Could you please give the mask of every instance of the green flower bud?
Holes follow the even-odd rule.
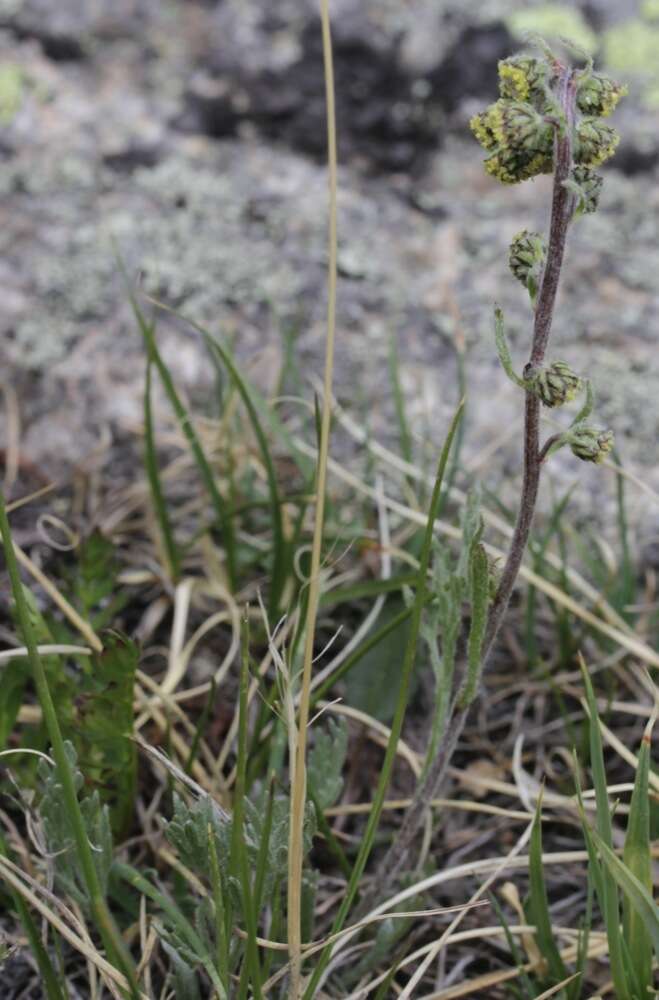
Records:
[[[495,150],[498,144],[498,141],[492,129],[489,116],[490,108],[485,111],[475,115],[471,118],[469,124],[474,135],[483,148],[487,151]]]
[[[553,127],[531,104],[520,101],[513,101],[500,99],[489,110],[489,117],[492,131],[500,146],[520,152],[523,150],[532,154],[541,153],[551,155],[553,148]]]
[[[596,211],[599,203],[599,197],[603,182],[603,178],[588,168],[583,166],[575,166],[571,173],[571,179],[577,187],[580,201],[579,210],[582,214],[592,213]]]
[[[614,447],[614,435],[612,431],[591,427],[586,424],[576,428],[570,432],[568,440],[573,454],[579,459],[600,464]]]
[[[588,167],[596,167],[613,155],[618,144],[620,137],[616,130],[607,124],[594,117],[584,117],[578,126],[574,154],[575,163]]]
[[[513,274],[528,290],[532,299],[535,299],[540,277],[546,257],[546,246],[540,234],[523,230],[514,237],[510,246],[509,257],[509,266]]]
[[[501,60],[498,65],[500,94],[502,98],[518,101],[526,101],[533,100],[540,103],[544,100],[548,66],[544,62],[534,57],[520,55]]]
[[[551,157],[541,153],[532,154],[510,150],[500,149],[485,160],[484,166],[488,173],[504,184],[515,184],[539,175],[552,173],[553,165]]]
[[[577,106],[582,113],[595,116],[606,117],[611,114],[617,105],[621,97],[627,94],[627,87],[619,84],[604,75],[593,73],[584,80],[580,85],[577,92]]]
[[[534,375],[532,381],[532,389],[546,407],[552,408],[560,406],[574,399],[581,390],[583,385],[582,379],[572,370],[568,364],[562,361],[555,361],[547,367],[543,368]]]
[[[473,117],[470,123],[473,133],[486,151],[490,153],[485,162],[486,171],[504,183],[516,183],[542,173],[551,173],[553,166],[553,127],[532,105],[523,102],[500,99],[482,113]]]

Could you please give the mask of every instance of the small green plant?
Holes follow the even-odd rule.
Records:
[[[489,174],[504,184],[515,184],[545,173],[554,174],[548,238],[525,231],[514,238],[508,259],[513,275],[526,287],[534,317],[530,356],[520,376],[515,370],[505,333],[502,309],[495,307],[495,340],[501,364],[509,378],[525,392],[523,477],[518,513],[510,548],[478,642],[479,656],[475,657],[472,645],[463,660],[446,727],[396,839],[382,861],[377,882],[379,891],[387,889],[409,861],[412,846],[427,813],[427,802],[438,795],[478,685],[478,678],[486,665],[510,600],[530,535],[539,490],[542,467],[550,455],[567,445],[578,459],[600,464],[613,447],[613,433],[587,422],[594,406],[591,380],[574,372],[566,361],[546,361],[555,303],[570,226],[581,214],[596,211],[602,179],[593,170],[612,155],[620,137],[604,120],[615,108],[625,89],[595,70],[591,59],[579,70],[553,53],[543,42],[538,42],[538,55],[520,54],[499,62],[500,99],[470,121],[473,132],[486,154],[484,165]],[[540,406],[558,408],[584,390],[585,402],[568,429],[540,444]],[[484,611],[472,592],[471,614],[472,625]]]

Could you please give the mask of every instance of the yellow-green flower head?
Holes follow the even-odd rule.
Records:
[[[471,118],[469,124],[474,135],[483,148],[487,151],[491,151],[497,148],[498,143],[491,126],[489,116],[490,108],[485,111],[475,115]]]
[[[576,428],[570,434],[569,442],[573,454],[579,459],[599,464],[603,461],[614,446],[614,436],[612,431],[595,428],[585,425]]]
[[[574,399],[583,387],[582,379],[572,370],[568,364],[562,361],[555,361],[547,367],[543,368],[534,376],[532,385],[533,391],[546,407],[552,408],[560,406]]]
[[[584,214],[596,212],[599,202],[599,198],[603,182],[603,178],[587,167],[583,166],[575,166],[571,173],[571,179],[578,185],[580,196],[580,200],[579,211]]]
[[[473,117],[470,124],[474,134],[485,150],[490,153],[485,162],[486,171],[504,183],[516,183],[542,173],[550,173],[552,169],[553,145],[553,132],[551,124],[530,104],[525,102],[500,99],[480,114]]]
[[[547,75],[547,64],[534,57],[520,55],[501,60],[498,65],[499,79],[499,90],[502,98],[518,101],[536,100],[542,102],[545,96],[545,87]]]
[[[551,125],[530,103],[500,99],[489,110],[490,127],[500,146],[520,151],[523,149],[532,153],[551,153],[553,145],[553,130]]]
[[[593,168],[600,165],[613,155],[621,137],[614,128],[594,117],[589,116],[583,118],[578,126],[574,154],[575,162],[579,165]]]
[[[580,85],[577,92],[577,106],[583,114],[606,117],[612,113],[619,101],[627,92],[627,87],[618,83],[603,75],[594,73],[584,80]]]
[[[509,249],[509,266],[513,274],[529,291],[534,299],[546,256],[546,246],[540,234],[523,230],[514,237]]]
[[[539,175],[552,173],[553,165],[551,154],[533,153],[523,150],[507,149],[501,148],[484,160],[485,171],[504,184],[515,184]]]

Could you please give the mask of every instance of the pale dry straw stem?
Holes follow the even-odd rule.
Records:
[[[42,656],[57,655],[64,655],[89,656],[93,655],[93,651],[88,647],[65,644],[44,644],[36,646],[38,654]],[[26,657],[28,653],[27,647],[17,647],[6,650],[0,651],[0,665],[9,662],[13,659]]]
[[[333,949],[334,956],[344,949],[364,925],[364,921],[369,922],[374,918],[398,909],[401,903],[447,882],[503,871],[528,871],[529,857],[525,855],[520,857],[501,856],[457,865],[413,883],[376,907],[360,921],[336,934],[336,938],[329,938],[329,943],[335,942]],[[544,866],[564,866],[568,864],[588,862],[589,857],[586,849],[542,854],[542,862]],[[288,965],[276,972],[264,985],[264,991],[268,991],[288,974]],[[453,938],[452,941],[468,940],[470,935],[477,937],[483,931],[479,930],[462,932],[462,936]],[[659,857],[659,845],[652,850],[653,857]],[[328,944],[326,940],[320,944],[312,946],[315,950]],[[319,991],[327,976],[327,969],[318,986]],[[517,970],[507,970],[513,979],[517,974]]]
[[[415,988],[419,984],[431,962],[435,960],[445,946],[449,937],[461,922],[468,908],[464,909],[451,922],[439,939],[432,947],[413,975],[400,996],[400,1000],[412,1000]],[[495,871],[490,874],[469,900],[469,904],[475,904],[505,869],[511,860],[517,857],[530,838],[533,825],[533,820],[527,827],[505,859]]]
[[[333,68],[329,0],[321,0],[321,25],[326,98],[329,183],[328,283],[327,333],[324,379],[324,396],[321,422],[319,454],[317,468],[315,517],[300,701],[297,744],[295,762],[291,761],[292,775],[288,871],[287,914],[289,952],[291,963],[291,997],[295,1000],[301,995],[301,899],[303,852],[303,829],[306,794],[306,747],[310,705],[311,678],[316,621],[319,599],[320,571],[329,442],[336,317],[337,251],[337,158]]]
[[[507,871],[528,871],[529,858],[525,855],[509,859],[500,856],[457,865],[413,883],[376,906],[367,916],[371,917],[399,907],[404,901],[451,881],[487,874],[500,869]],[[547,866],[565,866],[569,864],[587,862],[589,858],[587,850],[573,850],[560,852],[542,853],[542,865]],[[341,950],[348,942],[349,938],[342,938],[335,947],[334,951]],[[652,857],[659,857],[659,845],[652,849]]]
[[[107,986],[113,992],[117,986],[124,991],[129,987],[126,978],[85,939],[85,935],[77,933],[49,907],[40,898],[37,892],[44,894],[46,890],[5,858],[0,857],[0,877],[18,893],[76,950],[86,959],[92,962],[102,975]],[[139,992],[140,1000],[149,1000],[145,993]],[[72,920],[76,922],[75,917],[71,914]]]
[[[531,961],[520,968],[506,969],[499,972],[489,973],[470,981],[462,982],[459,986],[446,988],[438,993],[433,993],[432,997],[447,996],[451,991],[451,996],[464,996],[481,990],[484,985],[494,985],[515,979],[524,971],[533,971],[538,966]],[[492,925],[453,933],[446,943],[455,944],[473,941],[484,941],[505,937],[505,929],[500,925]],[[391,973],[391,969],[387,969],[356,992],[350,995],[346,1000],[361,1000],[371,994]],[[588,957],[595,957],[605,953],[608,947],[605,935],[591,930]],[[402,969],[424,957],[435,946],[432,942],[422,946],[403,958],[397,965],[397,969]],[[526,924],[514,925],[507,927],[510,933],[523,938],[526,934],[535,932],[535,928]],[[575,960],[577,948],[573,945],[569,945],[561,951],[561,957],[567,962]],[[556,927],[555,930],[560,933],[579,935],[578,929]],[[423,1000],[431,1000],[427,995]],[[463,992],[454,993],[456,989]]]

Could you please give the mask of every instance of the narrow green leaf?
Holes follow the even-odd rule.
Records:
[[[547,962],[550,975],[555,982],[560,982],[566,978],[568,974],[557,947],[552,929],[542,859],[542,837],[541,814],[542,797],[540,797],[537,804],[529,848],[529,869],[530,895],[528,905],[528,913],[530,921],[536,928],[536,940],[541,953]]]
[[[217,688],[214,676],[210,682],[208,694],[194,732],[190,747],[189,753],[184,768],[184,772],[190,776],[192,768],[197,755],[200,743],[209,721],[211,713],[215,703],[216,689]]]
[[[348,604],[369,597],[376,597],[382,594],[398,592],[405,587],[413,586],[417,578],[417,572],[399,574],[385,579],[377,579],[360,581],[354,584],[333,588],[324,592],[320,599],[320,605],[324,610],[339,604]]]
[[[659,960],[659,910],[646,886],[629,870],[624,862],[610,849],[596,832],[592,830],[592,835],[606,867],[627,898],[646,930],[656,957]]]
[[[145,469],[150,490],[153,507],[168,563],[169,574],[175,583],[178,579],[180,571],[180,557],[166,503],[161,480],[156,447],[152,408],[152,358],[148,355],[146,364],[144,398]],[[154,324],[151,323],[151,336],[154,337]]]
[[[155,365],[164,388],[180,427],[187,441],[202,479],[209,495],[221,534],[225,549],[228,575],[231,587],[235,589],[237,576],[235,534],[232,520],[228,512],[227,506],[218,488],[214,474],[204,452],[190,417],[183,404],[176,389],[170,372],[158,350],[154,333],[153,324],[148,323],[141,310],[136,299],[133,295],[131,299],[134,312],[147,349],[147,356]]]
[[[472,546],[470,559],[469,576],[471,608],[471,617],[468,641],[467,672],[464,686],[460,695],[459,704],[463,708],[471,704],[477,693],[482,663],[482,651],[487,621],[487,612],[489,600],[489,564],[484,546],[479,541]]]
[[[240,673],[238,742],[230,860],[232,872],[236,873],[240,881],[243,904],[243,913],[247,934],[247,947],[241,975],[238,997],[245,997],[250,980],[256,1000],[261,997],[261,973],[256,939],[257,935],[257,917],[254,911],[254,900],[250,881],[249,862],[244,832],[248,735],[247,727],[248,719],[249,659],[249,618],[245,613],[241,627],[241,669]]]
[[[126,863],[115,861],[112,872],[120,879],[130,885],[139,893],[152,900],[167,915],[172,926],[199,962],[205,969],[218,992],[221,1000],[227,1000],[227,994],[210,955],[204,942],[193,926],[172,901],[137,870]]]
[[[287,579],[292,570],[291,557],[284,533],[282,515],[282,504],[273,461],[267,437],[262,426],[250,386],[242,376],[231,355],[221,343],[210,335],[206,335],[205,340],[214,362],[225,366],[246,408],[262,457],[266,472],[270,502],[273,535],[272,548],[272,571],[270,581],[269,609],[273,620],[280,611],[282,593]]]
[[[654,719],[651,717],[645,730],[638,757],[638,763],[631,803],[623,855],[623,862],[630,874],[635,877],[651,898],[653,887],[651,866],[650,833],[649,775],[651,736]],[[623,935],[628,947],[631,964],[635,971],[641,994],[644,998],[652,986],[652,953],[651,936],[641,912],[633,904],[629,895],[626,891],[623,898]]]
[[[584,403],[582,407],[575,417],[570,426],[572,429],[584,421],[591,415],[594,405],[594,390],[590,379],[584,379],[584,386],[586,395]]]
[[[505,372],[511,381],[519,387],[525,389],[527,386],[525,380],[519,377],[514,370],[512,359],[509,348],[505,329],[503,313],[500,307],[496,306],[494,311],[495,317],[495,339],[497,352],[501,364]]]
[[[494,893],[489,892],[488,897],[489,901],[503,929],[511,956],[518,970],[526,1000],[535,1000],[536,990],[524,966],[525,962],[524,956],[512,933],[511,933],[507,919]]]
[[[596,813],[597,835],[599,839],[611,851],[613,847],[612,828],[602,741],[596,701],[590,677],[584,661],[580,659],[590,723],[590,747],[591,767],[596,799]],[[609,950],[611,972],[617,995],[617,1000],[632,1000],[625,968],[620,920],[619,898],[616,882],[608,867],[601,869],[601,880],[598,895],[600,907],[605,921]],[[584,816],[582,822],[587,833],[587,821]]]
[[[396,336],[392,333],[389,343],[389,372],[393,398],[398,426],[399,437],[402,456],[407,463],[411,463],[413,458],[412,439],[405,409],[405,400],[399,376],[399,362]]]
[[[224,901],[225,889],[218,857],[216,841],[212,825],[208,823],[207,828],[207,835],[209,863],[214,910],[215,928],[216,966],[221,980],[226,990],[229,982],[229,951],[226,932],[227,913]]]

